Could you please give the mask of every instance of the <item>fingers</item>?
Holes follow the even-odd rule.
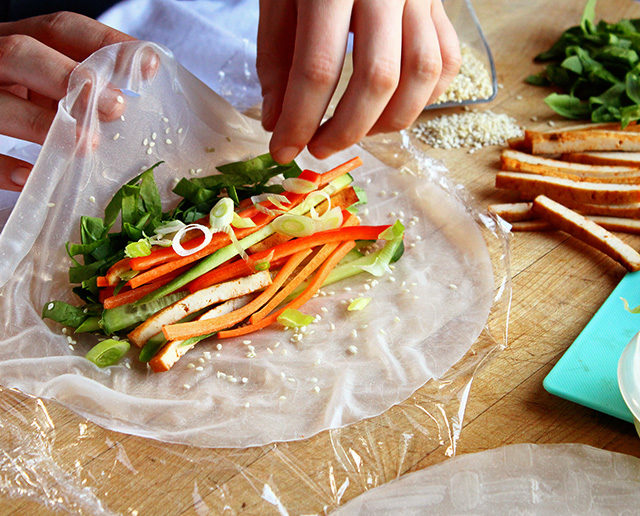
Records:
[[[31,37],[22,35],[0,36],[0,82],[19,84],[25,86],[29,89],[49,98],[58,100],[66,94],[68,77],[78,63],[63,55]]]
[[[132,37],[102,24],[90,18],[72,12],[59,12],[52,14],[29,18],[14,22],[0,23],[0,36],[15,34],[22,34],[30,36],[40,41],[76,61],[82,61],[94,52],[107,45],[127,41],[134,41]]]
[[[431,20],[429,3],[422,0],[408,0],[403,13],[402,66],[399,84],[386,108],[369,133],[397,131],[408,127],[419,115],[427,104],[440,78],[442,68],[441,51],[436,30]]]
[[[27,179],[32,168],[32,165],[28,163],[18,159],[4,155],[0,155],[0,190],[21,191]]]
[[[312,154],[321,159],[330,155],[355,143],[365,136],[382,113],[397,87],[400,75],[402,40],[402,3],[397,0],[366,0],[355,3],[352,24],[354,35],[354,71],[346,90],[338,105],[332,118],[320,127],[308,146]]]
[[[262,109],[262,123],[264,128],[269,131],[273,130],[280,115],[293,55],[295,39],[296,13],[296,8],[294,0],[261,0],[257,42],[257,57],[256,66],[262,89],[263,102]]]
[[[349,8],[350,2],[343,0],[327,0],[322,2],[303,0],[298,3],[295,48],[280,114],[277,120],[270,145],[270,150],[275,159],[282,163],[291,161],[310,141],[321,122],[340,76],[347,42],[351,12]]]
[[[436,86],[429,100],[429,103],[433,102],[443,93],[454,78],[458,74],[461,64],[461,56],[459,42],[457,35],[453,26],[447,16],[442,4],[442,0],[434,0],[432,4],[431,13],[431,18],[433,22],[438,39],[442,61],[442,69],[440,77]]]
[[[27,100],[18,97],[4,90],[0,90],[0,113],[2,113],[2,117],[0,117],[0,134],[8,135],[17,138],[41,144],[43,143],[55,115],[55,110],[43,108]]]

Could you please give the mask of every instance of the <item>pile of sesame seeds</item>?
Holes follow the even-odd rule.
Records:
[[[498,114],[489,110],[479,112],[474,110],[448,115],[443,115],[428,121],[419,123],[412,129],[413,134],[421,141],[435,148],[449,149],[465,147],[470,149],[470,154],[482,147],[490,145],[504,145],[506,140],[519,137],[523,134],[522,129],[517,125],[516,120],[504,114]]]
[[[469,100],[477,100],[490,98],[493,92],[493,87],[491,77],[489,71],[482,61],[477,57],[474,50],[466,44],[461,45],[461,66],[459,72],[450,84],[446,91],[437,98],[434,104],[439,104],[451,102],[461,102]]]

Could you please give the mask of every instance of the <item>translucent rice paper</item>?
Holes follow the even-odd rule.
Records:
[[[2,297],[0,311],[5,315],[0,354],[0,375],[3,385],[55,400],[107,428],[167,441],[201,446],[242,447],[298,439],[377,415],[403,400],[431,378],[439,378],[464,355],[484,327],[492,303],[494,282],[488,250],[477,226],[462,204],[446,195],[439,187],[405,168],[402,173],[379,162],[364,150],[353,148],[320,164],[306,155],[299,160],[301,166],[323,171],[359,153],[365,164],[354,173],[357,183],[369,192],[369,203],[362,216],[365,223],[384,224],[399,218],[407,225],[406,253],[391,275],[372,282],[361,276],[325,289],[323,295],[306,304],[304,311],[321,316],[299,343],[278,326],[243,339],[215,341],[200,344],[167,373],[155,374],[135,359],[134,352],[117,366],[101,370],[83,358],[96,337],[83,336],[72,346],[59,325],[39,318],[42,307],[51,299],[75,302],[67,280],[68,259],[63,244],[67,240],[79,241],[79,215],[99,216],[117,188],[150,164],[163,159],[156,176],[167,207],[178,200],[170,191],[177,177],[213,173],[217,164],[255,156],[267,148],[267,136],[256,121],[243,116],[177,64],[165,50],[142,42],[104,48],[75,70],[39,160],[0,239]],[[97,115],[104,88],[120,88],[126,100],[124,119],[106,123]],[[161,58],[155,77],[146,80],[140,70],[153,51]],[[364,296],[373,298],[369,306],[359,313],[345,310],[350,299]]]
[[[318,430],[329,425],[335,428],[302,439],[249,448],[200,448],[122,434],[108,428],[186,442],[209,443],[218,412],[209,411],[207,430],[190,427],[180,433],[167,422],[190,405],[195,409],[182,424],[195,421],[213,401],[190,398],[200,385],[185,364],[199,362],[204,348],[215,356],[214,342],[194,351],[173,371],[162,377],[148,373],[130,360],[133,370],[117,367],[101,373],[79,358],[91,343],[80,342],[70,350],[57,325],[46,325],[39,320],[40,305],[52,296],[71,300],[65,278],[68,262],[60,247],[68,237],[76,238],[79,214],[100,214],[105,202],[122,182],[161,156],[171,165],[160,167],[158,174],[168,199],[171,181],[200,167],[209,172],[216,163],[264,152],[266,139],[255,121],[241,116],[173,63],[169,55],[154,46],[162,61],[154,81],[144,83],[139,73],[140,43],[117,49],[104,49],[82,68],[102,67],[105,76],[90,72],[98,86],[109,82],[143,94],[139,97],[125,96],[125,123],[103,124],[95,117],[95,103],[82,120],[86,133],[100,136],[95,154],[76,147],[72,96],[65,100],[49,141],[0,242],[2,287],[0,309],[5,312],[0,383],[43,396],[39,399],[0,385],[0,508],[21,514],[42,512],[42,507],[86,514],[214,514],[230,512],[297,514],[326,513],[352,498],[420,466],[455,455],[474,374],[505,344],[510,293],[509,255],[504,229],[478,211],[460,186],[450,182],[445,168],[414,148],[407,135],[368,139],[366,149],[385,160],[383,165],[358,148],[344,154],[344,160],[360,153],[368,162],[353,175],[368,190],[370,201],[367,221],[390,222],[392,210],[407,224],[407,254],[394,272],[398,291],[385,281],[373,288],[390,296],[382,311],[363,310],[354,322],[340,309],[333,324],[358,330],[359,339],[343,343],[358,346],[358,354],[331,356],[341,364],[359,365],[370,352],[360,330],[369,318],[390,317],[385,311],[398,310],[402,327],[383,328],[390,339],[411,339],[419,327],[433,344],[405,370],[391,370],[400,380],[379,408],[366,407],[358,414],[334,410],[336,421],[309,423]],[[279,425],[280,436],[304,419],[300,412],[308,404],[314,411],[329,399],[325,384],[318,394],[277,378],[275,386],[297,389],[297,413],[291,416],[291,405],[274,408],[263,437]],[[290,345],[284,333],[272,358],[278,373],[313,350],[315,339],[305,337],[301,351]],[[426,286],[415,270],[416,264],[451,299],[450,304],[432,302],[422,308],[410,296],[426,296],[410,283]],[[136,380],[145,393],[153,390],[148,382],[167,382],[153,393],[156,414],[144,414],[144,397],[119,395],[115,389],[133,388]],[[253,373],[269,353],[252,338],[258,356],[251,360],[238,357]],[[351,292],[332,286],[336,299],[353,297],[365,287],[356,281]],[[338,346],[332,341],[345,338],[343,331],[326,333],[321,346]],[[310,365],[306,374],[314,386],[328,380]],[[380,411],[395,402],[399,402],[380,415],[338,428],[334,427]],[[252,419],[234,439],[250,443],[246,428],[261,426]],[[155,132],[157,141],[150,156],[141,142]],[[331,297],[315,298],[313,308],[341,303]],[[243,407],[238,418],[257,417],[257,406]],[[494,297],[489,317],[476,340],[486,315],[486,295]],[[239,349],[244,345],[226,343],[220,357]],[[218,383],[217,393],[230,394],[234,384]],[[172,144],[161,146],[164,128],[169,128]],[[389,383],[388,378],[373,378],[372,390]],[[116,54],[123,56],[118,74],[112,74]],[[101,169],[102,146],[111,150]],[[490,283],[487,252],[491,258],[494,284]],[[402,275],[417,277],[402,288]],[[320,372],[331,374],[330,364],[321,364]],[[71,87],[77,92],[79,77],[76,73]],[[344,400],[344,391],[336,390],[336,401]],[[217,148],[215,153],[203,153],[204,146]],[[262,403],[276,407],[270,395]],[[257,384],[246,382],[254,396]],[[230,441],[232,431],[218,433]],[[184,391],[184,381],[192,382],[191,390]],[[341,386],[355,392],[356,383]],[[88,396],[88,384],[99,393]],[[357,407],[353,398],[343,408]],[[322,163],[317,169],[326,170],[331,163]],[[287,356],[275,354],[286,346]],[[47,399],[54,396],[67,407]]]
[[[626,455],[577,444],[540,445],[528,444],[517,444],[496,449],[457,457],[444,463],[410,474],[366,493],[351,501],[332,514],[336,516],[402,514],[406,515],[493,514],[547,514],[562,515],[585,514],[636,514],[640,501],[640,459]]]

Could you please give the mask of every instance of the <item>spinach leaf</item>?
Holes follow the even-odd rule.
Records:
[[[591,112],[588,103],[574,96],[558,94],[554,93],[545,98],[545,103],[555,111],[562,116],[573,119],[581,119],[588,118]]]

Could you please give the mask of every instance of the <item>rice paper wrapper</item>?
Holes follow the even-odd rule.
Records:
[[[379,414],[408,397],[427,381],[439,378],[467,352],[484,327],[493,301],[494,279],[489,254],[480,229],[464,205],[427,176],[383,164],[361,148],[354,147],[320,163],[305,153],[298,161],[302,167],[322,172],[359,154],[365,164],[354,172],[355,183],[367,191],[369,203],[361,213],[364,224],[386,224],[400,218],[406,226],[405,254],[388,277],[375,278],[364,274],[328,287],[302,309],[320,316],[299,342],[277,325],[243,338],[205,341],[188,353],[167,373],[155,374],[137,360],[135,349],[118,365],[101,370],[82,357],[97,340],[92,335],[76,336],[71,344],[60,325],[40,319],[43,305],[54,298],[77,304],[66,277],[70,261],[63,246],[67,240],[79,241],[79,216],[103,216],[104,207],[121,185],[158,160],[164,160],[155,175],[167,209],[179,200],[171,191],[178,177],[213,174],[217,165],[259,155],[268,148],[268,136],[254,119],[243,115],[181,67],[166,49],[148,43],[136,42],[107,47],[96,53],[75,70],[39,159],[0,238],[0,307],[3,329],[0,345],[0,382],[29,394],[54,399],[105,428],[166,441],[208,447],[244,447],[302,438]],[[107,122],[100,118],[101,99],[114,88],[120,88],[124,102],[123,117]],[[361,312],[347,312],[347,304],[355,297],[371,297],[371,303]],[[143,73],[152,55],[160,59],[156,73]]]

